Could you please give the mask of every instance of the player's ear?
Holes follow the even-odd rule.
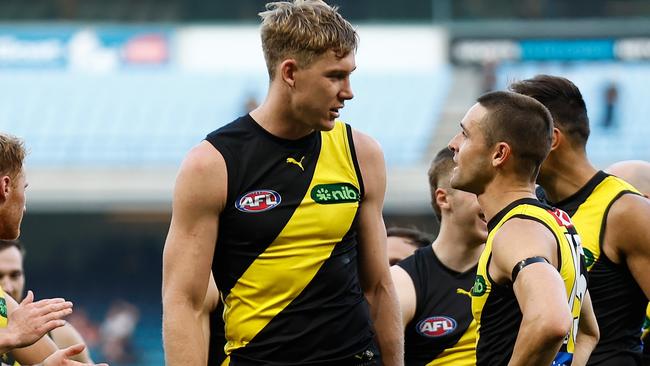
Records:
[[[286,59],[279,65],[280,76],[285,84],[292,88],[295,86],[295,74],[298,69],[297,61],[294,59]]]
[[[505,142],[499,142],[495,144],[492,155],[492,165],[495,167],[502,166],[507,161],[511,154],[511,147]]]
[[[565,139],[564,135],[559,129],[554,127],[552,133],[552,139],[551,150],[555,150],[564,140]]]
[[[435,203],[441,210],[445,209],[449,209],[450,206],[448,198],[447,190],[443,188],[437,188],[434,193],[435,199]]]
[[[12,180],[9,176],[5,175],[0,178],[0,201],[4,202],[10,193],[11,189]]]

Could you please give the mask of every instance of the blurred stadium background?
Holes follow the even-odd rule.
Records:
[[[28,209],[21,238],[27,248],[26,267],[28,285],[39,297],[64,296],[75,301],[78,317],[74,320],[90,339],[95,360],[111,360],[113,365],[162,365],[160,285],[162,249],[170,217],[170,202],[175,172],[185,153],[209,132],[246,112],[247,107],[263,99],[267,81],[255,17],[267,1],[137,0],[0,0],[0,130],[24,138],[31,152],[27,160],[28,180]],[[581,88],[588,106],[593,131],[587,150],[599,168],[621,159],[650,159],[650,123],[645,120],[650,113],[650,2],[642,0],[491,0],[420,0],[405,4],[384,0],[337,1],[342,13],[358,26],[361,39],[352,85],[356,96],[343,110],[342,119],[375,137],[383,145],[388,166],[388,190],[385,210],[386,224],[415,226],[430,232],[436,230],[429,203],[426,173],[429,160],[450,139],[465,111],[483,91],[505,88],[509,81],[549,73],[567,76]],[[134,357],[117,359],[103,343],[110,332],[127,336],[126,353]],[[115,320],[116,306],[131,315]]]

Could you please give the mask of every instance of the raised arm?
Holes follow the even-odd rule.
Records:
[[[51,337],[58,349],[63,349],[80,344],[85,345],[85,341],[81,335],[71,324],[66,322],[64,326],[51,331]],[[72,355],[69,359],[81,362],[93,363],[88,350],[86,346],[82,351],[77,354]]]
[[[72,312],[72,304],[59,298],[53,299],[46,299],[33,302],[34,294],[29,290],[27,295],[19,305],[11,296],[5,296],[7,306],[8,318],[7,328],[2,330],[14,335],[17,342],[10,351],[14,358],[22,364],[35,364],[40,363],[59,349],[46,334],[50,331],[65,324],[61,318],[68,315]]]
[[[163,333],[166,365],[205,365],[207,361],[207,353],[203,346],[205,342],[200,321],[207,289],[217,234],[219,215],[223,208],[227,193],[227,175],[224,158],[209,143],[204,141],[190,152],[180,168],[174,192],[172,219],[163,254],[163,284],[162,288],[163,308]]]
[[[511,283],[522,314],[522,319],[509,366],[522,365],[550,365],[556,355],[571,327],[572,318],[563,281],[557,269],[557,246],[555,238],[547,228],[534,221],[514,218],[505,223],[495,237],[493,242],[492,261],[489,268],[491,276],[498,282],[504,284]],[[543,261],[530,264],[521,269],[515,279],[512,279],[512,272],[515,266],[522,261],[534,257],[545,258],[548,262]]]
[[[365,188],[365,194],[362,200],[359,216],[360,280],[369,303],[376,334],[382,357],[383,364],[389,366],[403,364],[403,327],[401,323],[399,306],[390,273],[386,249],[386,232],[382,215],[383,204],[386,186],[386,171],[382,152],[377,142],[365,135],[354,131],[353,136],[358,160]]]

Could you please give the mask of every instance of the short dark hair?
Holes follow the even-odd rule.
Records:
[[[568,79],[561,77],[541,74],[529,79],[515,82],[510,85],[509,89],[517,93],[529,96],[542,103],[550,112],[553,118],[554,123],[557,128],[567,135],[571,142],[584,150],[590,133],[589,121],[586,106],[581,93],[577,86]]]
[[[498,142],[505,142],[512,148],[512,156],[519,161],[515,166],[515,172],[522,177],[535,179],[542,163],[550,151],[552,139],[553,120],[547,108],[535,99],[524,95],[505,91],[497,91],[484,94],[476,100],[488,110],[482,124],[485,135],[487,145],[492,146]]]
[[[443,220],[442,219],[440,207],[436,203],[435,191],[439,188],[450,188],[450,176],[454,165],[453,158],[454,154],[449,148],[445,147],[437,153],[431,163],[428,171],[431,205],[439,221]]]
[[[424,247],[430,245],[432,241],[430,237],[425,233],[421,231],[414,228],[398,227],[391,227],[387,229],[387,237],[395,237],[406,238],[416,246],[419,247]]]
[[[19,240],[0,240],[0,252],[4,250],[12,247],[16,247],[19,251],[21,253],[21,257],[24,259],[26,252],[22,244]]]

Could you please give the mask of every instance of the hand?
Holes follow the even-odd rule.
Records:
[[[72,303],[61,298],[45,299],[33,302],[34,296],[32,291],[28,291],[27,295],[15,310],[8,315],[7,331],[15,337],[16,342],[15,347],[20,348],[31,345],[41,338],[50,331],[65,324],[62,318],[72,313]]]
[[[80,353],[84,350],[85,346],[84,344],[77,344],[67,348],[59,350],[54,353],[44,360],[43,366],[72,366],[93,365],[89,363],[83,363],[67,359]],[[101,364],[95,364],[98,366],[108,366],[108,364],[103,363]]]

